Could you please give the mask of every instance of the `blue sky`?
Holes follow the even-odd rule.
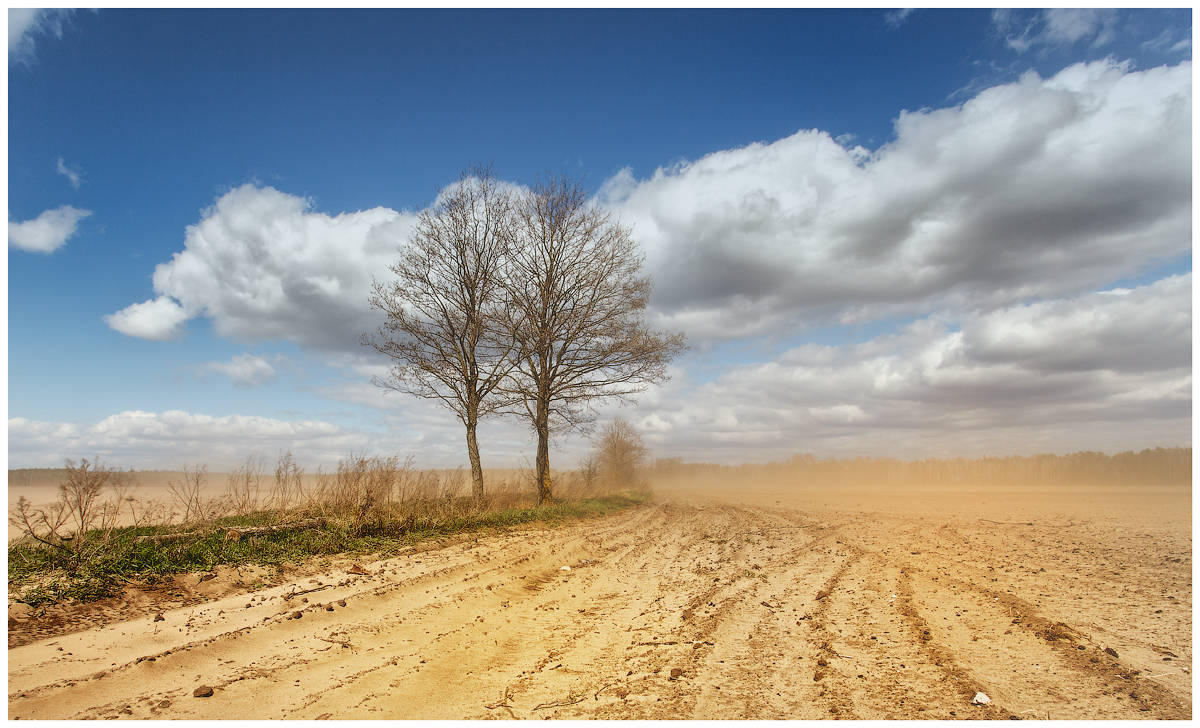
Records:
[[[97,453],[119,464],[170,467],[202,460],[219,467],[291,446],[312,467],[353,450],[412,452],[426,465],[462,464],[461,433],[452,415],[369,386],[381,365],[354,342],[372,324],[363,288],[405,238],[411,218],[473,162],[493,163],[499,177],[525,185],[544,172],[575,175],[636,234],[656,285],[650,320],[688,335],[694,351],[678,361],[671,381],[624,407],[601,406],[597,417],[625,416],[641,429],[656,455],[733,462],[793,454],[906,456],[1119,449],[1190,443],[1190,304],[1191,11],[858,10],[754,11],[9,11],[9,454],[11,466],[43,466]],[[493,421],[481,433],[486,466],[522,465],[531,439],[520,422]],[[569,468],[588,445],[584,436],[563,435],[556,464]],[[1146,320],[1166,334],[1144,342]]]

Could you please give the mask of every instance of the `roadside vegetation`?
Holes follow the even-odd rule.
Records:
[[[69,462],[55,502],[36,507],[23,497],[9,515],[23,535],[8,548],[9,596],[32,607],[68,599],[88,601],[116,595],[127,582],[153,583],[170,574],[211,571],[219,565],[280,566],[319,556],[364,554],[386,557],[425,539],[539,523],[550,524],[607,515],[649,500],[650,490],[634,476],[618,482],[581,471],[563,475],[558,499],[538,505],[534,488],[514,482],[493,484],[486,499],[475,498],[462,471],[443,473],[414,469],[411,458],[352,455],[328,473],[320,471],[307,480],[289,452],[281,456],[272,475],[255,459],[227,474],[224,492],[211,489],[206,467],[189,467],[169,487],[170,503],[144,501],[136,496],[136,472],[114,470],[98,461]]]

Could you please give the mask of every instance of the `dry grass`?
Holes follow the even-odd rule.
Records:
[[[625,496],[602,499],[603,491],[574,474],[562,478],[559,502],[537,508],[532,473],[522,473],[509,480],[493,479],[482,502],[471,497],[469,479],[463,470],[417,470],[411,458],[351,455],[329,473],[319,469],[307,482],[290,452],[279,456],[272,482],[260,460],[253,459],[227,474],[223,493],[210,498],[209,473],[205,466],[190,466],[168,483],[169,504],[133,497],[134,475],[107,468],[101,463],[68,464],[54,503],[36,508],[23,496],[11,510],[10,521],[22,535],[9,548],[10,587],[26,601],[54,601],[67,596],[86,600],[111,594],[119,579],[215,568],[218,563],[281,563],[319,554],[365,551],[387,551],[413,539],[489,527],[503,527],[531,521],[599,515],[638,501]]]

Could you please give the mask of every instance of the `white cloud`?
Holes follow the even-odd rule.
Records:
[[[1006,44],[1018,53],[1023,53],[1036,46],[1051,47],[1067,47],[1087,40],[1092,47],[1106,46],[1114,40],[1118,20],[1117,9],[1053,8],[1030,16],[1020,11],[1008,9],[993,10],[992,21],[999,33],[1005,37]]]
[[[1090,40],[1092,46],[1097,47],[1110,43],[1114,38],[1118,12],[1114,9],[1052,8],[1043,11],[1043,20],[1045,27],[1043,34],[1046,43],[1070,45],[1085,40]]]
[[[30,8],[9,8],[8,13],[9,26],[8,49],[10,63],[14,61],[28,65],[35,60],[35,37],[39,35],[51,35],[61,39],[63,32],[63,25],[73,11],[61,8],[40,9]]]
[[[206,464],[215,472],[242,464],[249,457],[274,458],[278,452],[291,450],[301,465],[311,471],[320,466],[327,470],[352,453],[412,456],[417,467],[455,468],[467,466],[463,430],[456,420],[427,402],[398,396],[387,400],[398,407],[388,415],[358,418],[372,425],[372,430],[346,428],[318,418],[300,416],[287,419],[238,414],[217,416],[174,410],[155,412],[136,410],[120,412],[93,423],[53,422],[9,417],[9,461],[16,467],[61,467],[63,460],[98,456],[114,466],[148,469],[174,469],[186,464]],[[518,467],[531,461],[535,449],[529,431],[512,421],[504,422],[488,419],[480,424],[481,452],[485,468]],[[574,449],[570,457],[556,452],[556,467],[574,467]],[[373,404],[378,406],[380,393],[376,390]]]
[[[632,416],[654,451],[701,460],[727,462],[772,459],[806,451],[824,455],[950,456],[1100,449],[1115,451],[1162,445],[1187,446],[1191,437],[1191,275],[1172,276],[1118,295],[1102,292],[1015,306],[954,319],[942,314],[919,320],[899,332],[849,346],[799,346],[767,362],[732,367],[710,383],[696,384],[678,369],[675,380],[642,396]]]
[[[1071,66],[1047,80],[1030,73],[1015,82],[987,89],[959,106],[899,113],[895,140],[876,151],[843,147],[822,130],[802,131],[781,140],[719,152],[636,179],[627,169],[605,182],[596,198],[616,212],[643,245],[655,284],[652,313],[657,324],[686,332],[694,340],[795,334],[807,327],[928,313],[939,308],[982,310],[1037,298],[1078,293],[1183,256],[1191,249],[1191,63],[1134,72],[1112,61]],[[209,317],[218,335],[242,341],[289,340],[311,350],[359,352],[359,336],[380,323],[366,303],[371,276],[385,277],[416,216],[384,208],[332,215],[315,211],[309,201],[269,187],[245,185],[223,195],[186,231],[184,249],[154,271],[154,291],[188,317]],[[159,328],[143,327],[141,335],[165,336]],[[174,316],[163,325],[174,331]]]
[[[601,404],[599,416],[624,415],[638,424],[657,453],[713,460],[767,459],[807,450],[825,454],[951,455],[1185,444],[1190,440],[1190,276],[1169,277],[1148,286],[1107,291],[1097,289],[1187,255],[1191,248],[1191,63],[1134,72],[1120,64],[1100,61],[983,90],[959,106],[899,113],[894,141],[873,152],[817,130],[714,154],[637,179],[626,169],[605,182],[596,198],[634,228],[656,284],[651,314],[658,325],[684,330],[698,347],[715,340],[794,336],[807,328],[897,316],[921,317],[902,332],[851,346],[803,346],[763,363],[735,367],[711,382],[697,383],[678,367],[673,381],[642,394],[633,410]],[[371,276],[385,276],[416,215],[383,208],[333,215],[317,212],[309,201],[274,189],[247,185],[224,194],[186,231],[183,250],[155,270],[153,299],[106,318],[117,331],[150,339],[174,336],[190,318],[208,317],[220,336],[247,341],[285,339],[327,357],[348,376],[317,394],[367,407],[406,432],[386,440],[395,452],[418,451],[445,465],[462,456],[461,427],[443,411],[403,396],[387,397],[365,381],[381,365],[363,357],[358,335],[378,325],[366,303]],[[518,465],[529,434],[521,421],[488,423],[495,445],[484,444],[485,464]],[[555,445],[555,466],[570,466],[587,447],[579,436],[564,435]]]
[[[183,325],[189,317],[182,306],[165,295],[144,302],[133,304],[115,313],[101,317],[113,329],[128,336],[145,339],[163,341],[175,338],[183,333]]]
[[[58,467],[67,458],[100,456],[112,465],[148,468],[168,468],[190,463],[204,463],[215,469],[240,464],[249,456],[273,457],[276,453],[291,449],[304,464],[331,464],[353,451],[365,451],[373,442],[366,434],[347,430],[320,420],[289,421],[249,415],[214,416],[174,410],[159,413],[135,410],[118,413],[93,424],[46,422],[17,417],[9,419],[9,461],[26,466]]]
[[[358,351],[360,334],[379,326],[367,303],[372,276],[385,277],[416,216],[381,208],[332,216],[312,211],[310,201],[271,188],[245,185],[223,194],[185,234],[184,250],[156,268],[152,281],[158,299],[130,307],[109,318],[111,326],[126,334],[162,339],[184,320],[200,316],[211,318],[217,335],[243,341],[288,340],[313,349]],[[140,309],[154,303],[168,312],[166,301],[173,306],[157,326],[120,328],[124,319],[138,316]]]
[[[672,379],[635,397],[633,404],[597,403],[596,418],[626,417],[641,430],[654,455],[727,463],[780,459],[801,451],[826,456],[890,456],[906,458],[1092,450],[1116,451],[1157,446],[1186,446],[1191,440],[1191,274],[1169,276],[1151,284],[1018,304],[984,312],[938,313],[917,320],[897,332],[854,344],[797,346],[766,361],[729,367],[711,382],[696,382],[680,363],[670,367]],[[347,378],[314,390],[319,395],[355,405],[360,418],[379,432],[353,431],[310,417],[293,421],[242,415],[217,417],[183,412],[122,412],[90,425],[10,418],[10,460],[21,465],[55,466],[64,458],[100,454],[111,462],[142,467],[171,467],[203,457],[214,469],[240,463],[249,455],[267,456],[290,447],[308,466],[329,465],[353,451],[414,454],[423,467],[451,467],[465,464],[462,426],[434,403],[380,390],[364,380],[380,367],[360,356],[330,354],[329,363],[347,372]],[[488,419],[481,424],[480,439],[485,467],[529,467],[534,449],[530,430],[521,419]],[[590,447],[586,435],[561,431],[555,436],[552,465],[573,468]],[[260,368],[248,354],[229,361],[230,370],[243,361],[248,378]]]
[[[1154,38],[1143,42],[1141,46],[1146,49],[1168,54],[1187,53],[1191,50],[1190,28],[1183,29],[1167,28]]]
[[[909,16],[914,12],[915,8],[904,8],[885,12],[884,17],[885,22],[890,28],[894,29],[898,28],[905,23]]]
[[[229,362],[211,362],[206,365],[206,369],[220,373],[228,377],[236,386],[245,387],[255,387],[268,383],[276,377],[276,370],[271,364],[259,356],[244,353],[234,356]]]
[[[808,326],[855,322],[894,315],[922,315],[937,308],[991,308],[1034,298],[1080,292],[1185,255],[1191,249],[1191,63],[1133,73],[1111,61],[1073,66],[1046,80],[1029,73],[1017,82],[987,89],[958,107],[900,113],[894,141],[874,152],[841,147],[826,133],[812,129],[775,142],[714,153],[696,161],[657,171],[641,182],[625,171],[608,181],[600,193],[644,245],[655,284],[654,310],[661,324],[685,331],[695,339],[794,333]]]
[[[9,222],[9,246],[32,252],[52,253],[66,243],[76,232],[80,221],[91,215],[91,211],[78,209],[68,205],[42,212],[38,217],[25,222]]]
[[[67,178],[72,187],[77,190],[80,188],[82,181],[82,171],[77,169],[73,169],[67,166],[61,156],[56,163],[56,171]]]

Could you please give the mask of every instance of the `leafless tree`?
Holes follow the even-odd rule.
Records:
[[[651,331],[643,318],[651,288],[649,277],[642,273],[643,258],[628,230],[592,204],[578,182],[550,178],[517,199],[513,244],[510,255],[505,322],[513,343],[516,363],[508,387],[519,397],[522,413],[528,417],[537,437],[536,474],[539,504],[552,496],[548,447],[553,423],[576,427],[588,420],[589,403],[601,397],[630,395],[665,377],[666,363],[686,348],[683,335]]]
[[[483,498],[484,486],[477,437],[478,419],[494,413],[500,404],[496,389],[509,371],[511,344],[496,325],[510,228],[511,195],[488,168],[475,167],[462,175],[457,185],[442,195],[432,208],[422,213],[406,248],[390,269],[396,278],[388,283],[374,281],[370,305],[386,314],[386,323],[373,335],[364,336],[364,343],[396,361],[387,378],[374,378],[377,385],[439,402],[456,414],[465,427],[475,499]]]
[[[599,479],[606,486],[630,487],[637,485],[641,469],[644,465],[648,452],[639,433],[629,422],[623,419],[615,419],[608,424],[602,432],[596,448],[595,460]]]

